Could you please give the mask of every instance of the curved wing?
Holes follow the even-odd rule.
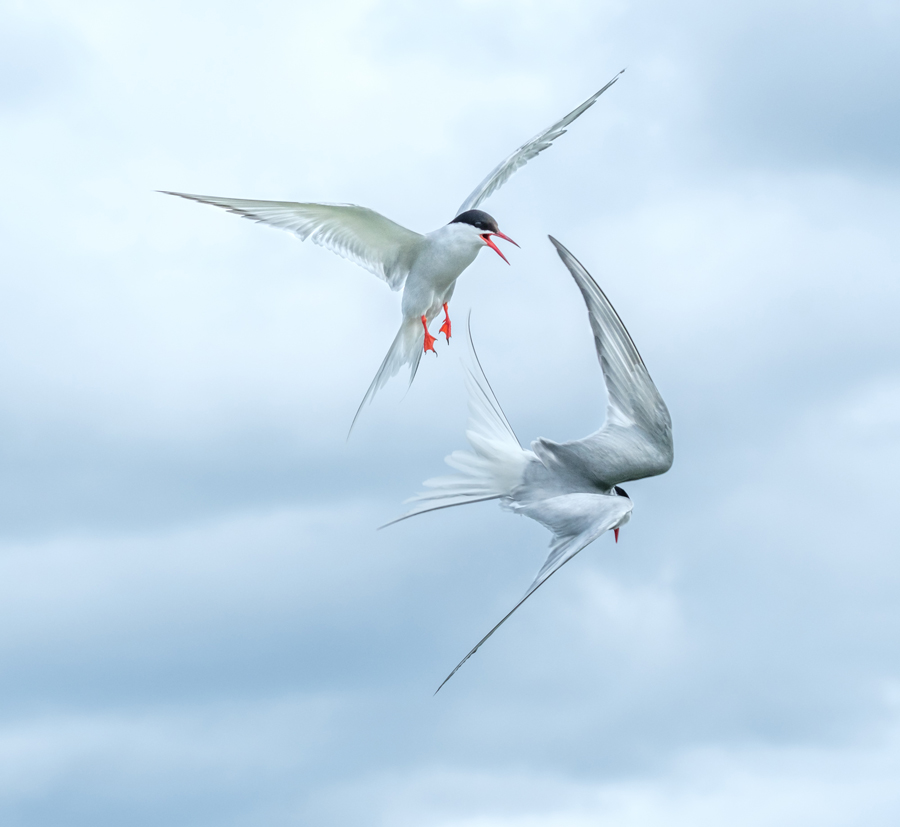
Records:
[[[219,207],[248,219],[289,231],[302,240],[308,240],[358,264],[385,281],[394,290],[401,290],[424,237],[420,234],[409,230],[368,208],[347,204],[304,203],[227,198],[197,195],[175,192],[164,193]]]
[[[551,236],[551,241],[579,288],[585,301],[608,394],[607,419],[600,431],[584,439],[565,443],[556,443],[546,439],[537,440],[532,447],[545,464],[567,469],[610,487],[620,482],[661,474],[671,467],[673,459],[671,420],[668,410],[627,330],[606,296],[591,276],[566,248]]]
[[[553,533],[548,557],[524,596],[476,645],[443,681],[435,694],[522,604],[551,576],[600,535],[626,521],[632,509],[632,503],[627,497],[597,494],[568,494],[524,505],[514,505],[512,510],[532,518],[549,528]]]
[[[568,126],[596,102],[599,97],[614,84],[625,70],[623,69],[614,78],[588,99],[569,113],[562,119],[540,133],[524,144],[502,162],[482,181],[457,210],[457,215],[475,208],[500,187],[520,168],[548,147],[559,137],[565,133]]]

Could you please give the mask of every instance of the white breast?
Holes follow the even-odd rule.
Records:
[[[439,311],[443,303],[448,301],[458,277],[474,260],[480,250],[484,246],[475,227],[461,223],[447,225],[425,236],[425,242],[407,278],[403,298],[403,316],[419,316],[424,314],[430,319]]]

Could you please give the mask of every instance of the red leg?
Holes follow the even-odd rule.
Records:
[[[451,337],[451,322],[449,316],[447,303],[443,303],[443,307],[445,314],[445,319],[439,331],[439,332],[444,334],[448,343]]]
[[[421,319],[424,329],[425,338],[424,339],[424,352],[428,352],[429,350],[436,353],[433,346],[436,338],[430,335],[427,325],[427,321],[425,315],[421,315]]]

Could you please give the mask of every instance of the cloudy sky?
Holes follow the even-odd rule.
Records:
[[[0,815],[3,825],[383,825],[387,827],[578,827],[892,825],[900,822],[900,547],[895,470],[900,464],[900,8],[894,0],[715,2],[309,0],[294,2],[4,2],[0,3]],[[425,360],[410,391],[397,379],[367,408],[348,442],[347,427],[399,324],[398,297],[364,270],[290,236],[155,191],[365,204],[420,232],[437,228],[499,159],[626,68],[623,78],[556,144],[483,205],[522,246],[503,261],[484,253],[460,280],[451,309],[460,331],[468,309],[485,369],[520,438],[579,438],[601,424],[605,395],[580,297],[545,237],[552,232],[590,269],[624,318],[673,414],[676,460],[670,474],[628,486],[636,509],[617,546],[605,535],[536,594],[434,698],[434,687],[525,590],[546,553],[547,532],[488,503],[426,516],[377,532],[463,442],[462,335]]]

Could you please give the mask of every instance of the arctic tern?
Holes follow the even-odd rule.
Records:
[[[289,231],[302,240],[310,240],[358,264],[384,280],[393,291],[402,290],[402,324],[354,417],[354,425],[363,407],[405,365],[410,365],[410,385],[414,379],[422,353],[434,350],[435,337],[430,334],[427,326],[443,310],[445,317],[439,331],[450,341],[451,329],[448,307],[458,277],[473,261],[483,247],[489,247],[509,263],[491,237],[517,243],[501,232],[495,219],[477,207],[512,176],[514,172],[547,148],[619,78],[621,71],[610,82],[560,120],[528,141],[495,167],[458,208],[456,216],[449,224],[424,235],[405,228],[369,208],[348,204],[306,203],[228,198],[165,191],[169,194],[223,208],[242,217]]]
[[[542,437],[532,442],[530,450],[523,449],[491,389],[472,346],[473,362],[467,371],[469,419],[466,434],[472,450],[453,452],[445,462],[461,473],[429,480],[424,484],[429,490],[409,500],[417,505],[393,523],[433,510],[498,498],[504,508],[538,521],[553,533],[548,557],[522,598],[463,659],[439,686],[437,692],[534,591],[586,546],[611,529],[617,542],[620,528],[630,519],[633,503],[620,484],[665,473],[674,462],[670,414],[628,332],[606,296],[588,272],[552,235],[550,239],[578,286],[585,302],[608,397],[605,423],[599,430],[583,439],[560,443]]]

